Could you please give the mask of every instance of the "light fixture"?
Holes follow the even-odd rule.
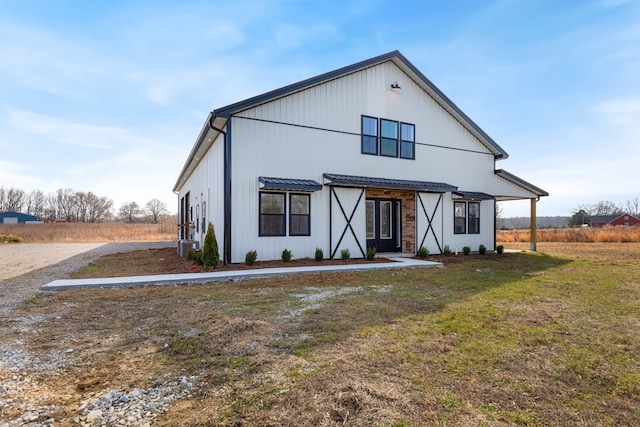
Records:
[[[401,91],[400,90],[401,88],[397,81],[395,81],[395,82],[391,84],[391,90],[395,92]]]

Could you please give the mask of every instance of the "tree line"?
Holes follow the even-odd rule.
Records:
[[[70,222],[83,222],[94,223],[112,221],[119,221],[129,223],[143,222],[156,223],[169,214],[166,204],[158,199],[151,199],[142,207],[135,202],[124,202],[115,213],[113,209],[113,202],[110,198],[96,195],[92,192],[84,192],[71,189],[59,189],[54,192],[46,194],[39,190],[27,192],[18,188],[7,188],[0,186],[0,212],[11,211],[37,216],[39,220],[44,221],[64,220]]]

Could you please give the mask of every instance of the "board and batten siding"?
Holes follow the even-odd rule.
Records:
[[[202,210],[202,203],[206,202],[205,218],[207,223],[204,229],[200,228],[199,232],[194,231],[194,240],[198,241],[202,247],[209,222],[213,224],[220,251],[221,259],[224,237],[224,135],[220,134],[206,153],[196,168],[179,191],[179,201],[190,191],[190,203],[194,210],[194,221],[196,217],[196,205]],[[202,221],[202,211],[199,216]]]

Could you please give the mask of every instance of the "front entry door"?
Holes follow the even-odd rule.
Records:
[[[401,205],[399,200],[391,199],[366,199],[366,225],[367,247],[376,247],[378,252],[398,252],[402,250],[401,237],[401,226],[400,222],[401,214]]]

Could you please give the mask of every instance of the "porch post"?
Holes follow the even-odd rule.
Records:
[[[530,208],[530,251],[537,251],[536,238],[536,229],[537,225],[536,212],[537,199],[532,197]]]

